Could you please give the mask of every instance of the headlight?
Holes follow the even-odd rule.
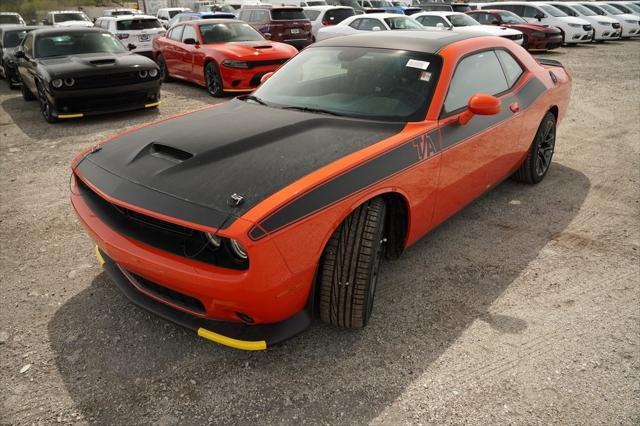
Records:
[[[150,77],[154,78],[158,75],[158,71],[156,69],[152,69],[148,71],[149,78]]]
[[[222,66],[223,65],[230,68],[236,68],[247,69],[249,68],[249,64],[247,62],[243,61],[229,60],[227,59],[222,62]]]
[[[64,84],[69,87],[73,86],[75,83],[75,82],[74,78],[69,78],[71,77],[64,79]]]
[[[58,88],[62,87],[63,83],[63,80],[61,79],[54,79],[51,83],[51,84],[54,88]]]
[[[541,32],[534,32],[530,35],[533,37],[538,38],[545,38],[545,33]]]
[[[143,79],[147,78],[148,75],[148,71],[146,70],[142,70],[138,72],[139,77]]]
[[[581,28],[582,26],[581,24],[570,23],[568,24],[570,27],[577,28]]]
[[[640,22],[640,21],[628,20],[624,20],[628,23],[635,24]]]
[[[230,239],[230,246],[234,255],[238,257],[241,260],[246,260],[248,256],[247,255],[246,249],[241,243],[234,239]]]
[[[221,243],[221,238],[213,234],[209,233],[205,233],[205,235],[208,241],[213,247],[218,248],[220,247]]]

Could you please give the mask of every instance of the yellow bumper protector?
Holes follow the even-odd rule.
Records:
[[[257,341],[246,341],[230,338],[203,328],[199,328],[197,331],[198,336],[212,341],[216,343],[237,349],[251,351],[266,350],[267,346],[265,340]]]
[[[255,88],[251,88],[253,89],[223,89],[224,92],[251,92],[255,91]]]
[[[80,118],[84,116],[84,114],[82,113],[77,113],[75,114],[59,114],[56,118],[63,119]]]
[[[143,106],[146,108],[148,108],[155,107],[160,105],[160,101],[155,102],[149,103],[148,103]]]
[[[105,261],[101,254],[98,246],[96,244],[95,249],[95,255],[100,266],[100,267],[104,267]]]

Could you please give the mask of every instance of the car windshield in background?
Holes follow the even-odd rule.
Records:
[[[613,15],[621,15],[624,13],[623,12],[607,4],[603,4],[599,2],[598,1],[597,6],[609,13]]]
[[[622,5],[614,3],[610,5],[612,6],[612,7],[619,10],[624,13],[625,13],[629,14],[634,13],[624,5]]]
[[[152,29],[157,28],[162,28],[161,23],[156,19],[146,18],[148,19],[132,18],[134,19],[123,20],[117,21],[117,30],[123,31],[138,30]]]
[[[109,33],[93,32],[81,33],[83,32],[75,32],[64,34],[50,34],[42,35],[36,38],[35,57],[42,58],[92,53],[120,53],[127,52],[121,42]]]
[[[271,16],[273,20],[303,20],[307,19],[302,9],[271,9]]]
[[[504,23],[510,24],[514,24],[527,23],[527,21],[522,18],[514,13],[513,12],[505,11],[498,11],[500,12],[496,12],[500,17]]]
[[[325,15],[325,18],[334,24],[338,24],[347,18],[355,15],[355,12],[351,9],[337,9],[333,10],[328,10]]]
[[[259,41],[264,40],[262,36],[248,24],[240,22],[236,23],[228,23],[206,24],[200,25],[200,29],[204,45],[205,44],[232,42]]]
[[[176,15],[182,12],[183,11],[177,10],[170,10],[172,11],[168,11],[169,18],[173,18]]]
[[[370,0],[371,5],[376,8],[393,7],[393,6],[389,1],[381,0]]]
[[[411,18],[404,17],[398,16],[400,17],[384,18],[384,20],[391,30],[396,30],[417,29],[424,29],[424,27],[419,23]]]
[[[118,16],[129,15],[133,15],[135,14],[131,11],[115,11],[110,14],[113,16]]]
[[[232,6],[223,4],[221,5],[215,5],[210,7],[210,11],[213,12],[219,12],[230,13],[235,14],[236,11]]]
[[[0,15],[0,24],[22,24],[22,23],[17,15]]]
[[[28,31],[24,30],[18,30],[12,31],[5,32],[2,42],[5,48],[12,48],[18,46],[27,35]]]
[[[597,16],[597,14],[586,7],[581,5],[571,5],[571,7],[582,15],[587,16]]]
[[[565,17],[569,16],[566,13],[555,7],[550,5],[540,5],[539,7],[541,8],[547,13],[554,17]]]
[[[58,23],[70,21],[89,21],[89,19],[84,14],[80,13],[59,13],[54,15],[54,22]]]
[[[481,25],[481,24],[469,16],[463,14],[457,15],[459,14],[448,15],[447,18],[451,23],[455,27],[459,27],[474,26]]]
[[[376,120],[401,122],[420,121],[424,119],[439,77],[442,61],[440,57],[436,55],[399,50],[347,47],[318,47],[304,50],[291,60],[253,93],[259,101],[271,107],[297,109],[324,114]]]
[[[324,0],[321,0],[317,1],[307,1],[307,5],[310,6],[319,6],[326,5],[326,3]]]

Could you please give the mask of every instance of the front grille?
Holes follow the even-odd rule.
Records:
[[[75,78],[75,84],[68,89],[94,89],[127,85],[148,81],[150,79],[141,79],[136,72],[126,72],[124,73],[118,73],[88,76]],[[67,86],[63,86],[64,89]]]
[[[198,299],[193,297],[168,288],[151,281],[143,277],[126,270],[127,275],[134,279],[134,284],[138,286],[143,290],[158,298],[166,301],[179,307],[201,314],[206,314],[206,311],[202,302]]]
[[[280,65],[285,63],[288,59],[289,58],[286,58],[282,59],[271,60],[257,61],[248,61],[248,65],[250,69],[259,67],[266,66]]]
[[[135,92],[124,95],[120,93],[116,94],[70,98],[65,98],[59,99],[56,103],[59,109],[65,112],[80,112],[90,110],[104,110],[115,109],[129,105],[143,104],[149,100],[148,94],[145,90],[144,92]]]
[[[216,250],[210,249],[205,236],[202,232],[148,216],[113,204],[101,197],[79,179],[76,177],[78,191],[93,213],[103,222],[114,231],[129,238],[175,255],[226,268],[238,270],[245,270],[250,265],[248,261],[242,262],[236,261],[231,257],[225,244]]]
[[[592,26],[590,25],[583,25],[583,30],[586,31],[592,31]]]
[[[620,23],[615,22],[617,23],[612,23],[613,28],[618,29],[620,28]]]
[[[512,40],[518,40],[522,39],[522,34],[518,34],[514,35],[508,35],[502,36],[505,38]]]

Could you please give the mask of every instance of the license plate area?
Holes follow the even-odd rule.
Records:
[[[298,34],[300,33],[300,29],[294,28],[290,30],[290,33],[293,34]]]
[[[149,35],[145,34],[142,34],[138,36],[139,41],[144,42],[149,41],[150,38]]]

